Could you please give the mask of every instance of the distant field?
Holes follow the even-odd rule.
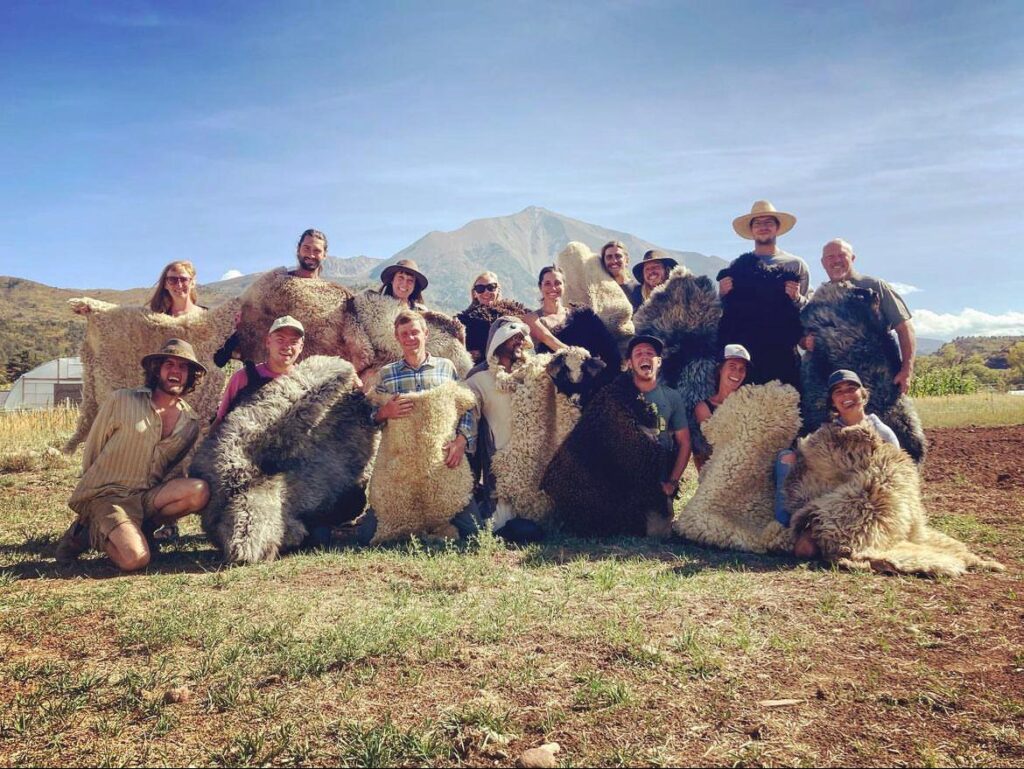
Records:
[[[925,428],[935,428],[977,426],[996,426],[1024,424],[1024,396],[1018,396],[1001,393],[977,393],[969,395],[920,397],[913,399]]]

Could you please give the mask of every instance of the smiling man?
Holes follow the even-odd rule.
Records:
[[[82,476],[68,503],[78,517],[58,543],[57,560],[67,564],[91,546],[106,553],[119,568],[128,572],[146,567],[151,558],[151,537],[156,528],[202,510],[209,500],[209,489],[203,480],[185,478],[184,460],[199,435],[199,421],[195,412],[183,399],[206,372],[189,343],[179,339],[169,339],[160,351],[143,357],[144,387],[118,390],[103,404],[92,426],[84,448]]]

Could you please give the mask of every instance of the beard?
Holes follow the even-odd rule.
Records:
[[[173,397],[180,397],[183,395],[186,385],[187,380],[174,383],[169,382],[168,379],[160,378],[158,386],[158,389],[167,395]]]
[[[310,272],[314,272],[321,266],[322,261],[314,257],[306,257],[300,256],[298,259],[300,268]]]
[[[776,243],[776,237],[770,237],[768,238],[755,238],[756,245],[765,246],[774,246]]]

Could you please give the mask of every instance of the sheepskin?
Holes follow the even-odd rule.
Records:
[[[957,577],[970,568],[1003,570],[1001,563],[976,556],[963,543],[930,527],[921,498],[920,474],[909,456],[881,439],[869,425],[842,426],[830,422],[798,443],[798,460],[784,486],[788,509],[792,511],[791,523],[795,530],[810,530],[825,559],[847,568],[882,572]]]
[[[389,421],[384,429],[369,484],[370,505],[377,516],[378,526],[371,544],[378,544],[413,535],[428,537],[457,538],[459,533],[449,521],[470,502],[473,488],[472,474],[466,460],[453,469],[445,465],[444,444],[453,439],[460,417],[477,403],[473,392],[460,383],[449,382],[433,389],[404,396],[414,400],[413,412],[406,417]],[[379,406],[391,398],[390,394],[373,393],[371,397]]]
[[[871,394],[867,411],[875,414],[894,431],[903,449],[919,464],[926,456],[926,437],[911,399],[901,394],[893,379],[900,369],[901,362],[897,343],[887,329],[880,313],[878,295],[870,289],[859,288],[847,282],[825,284],[818,288],[801,314],[803,325],[814,337],[814,350],[803,358],[801,370],[803,395],[802,406],[805,432],[812,432],[830,419],[827,382],[830,374],[839,368],[856,371]]]
[[[377,290],[368,289],[354,296],[353,305],[359,326],[372,346],[373,354],[370,366],[374,371],[402,357],[403,353],[394,333],[394,319],[405,308],[404,304],[390,296],[380,294]],[[453,363],[460,377],[464,377],[473,364],[465,345],[465,330],[460,322],[442,312],[421,311],[428,327],[427,350],[431,355],[446,358]]]
[[[635,333],[632,321],[632,306],[620,287],[602,266],[600,257],[592,252],[585,244],[573,240],[556,257],[555,263],[565,276],[564,301],[593,309],[615,339],[627,339]]]
[[[595,385],[599,388],[611,382],[622,369],[622,358],[619,351],[619,347],[614,338],[594,311],[587,307],[572,304],[566,313],[564,321],[550,329],[551,333],[565,345],[585,348],[592,356],[600,359],[607,366]],[[537,348],[539,352],[551,352],[541,343]]]
[[[503,316],[508,316],[523,319],[530,311],[521,303],[511,300],[497,300],[492,305],[486,306],[475,302],[454,317],[465,327],[465,344],[467,351],[479,351],[482,356],[486,348],[490,328],[494,321]]]
[[[357,388],[354,366],[336,357],[314,356],[298,364],[290,374],[274,379],[258,391],[253,398],[235,408],[202,444],[191,466],[191,474],[208,482],[212,496],[202,515],[202,528],[221,552],[225,561],[232,564],[269,561],[304,541],[309,520],[340,522],[358,517],[365,504],[365,472],[373,451],[376,431],[370,422],[370,406]]]
[[[318,355],[338,356],[350,361],[359,373],[374,361],[374,351],[369,339],[355,318],[351,292],[343,286],[318,278],[303,278],[290,275],[284,267],[262,274],[241,296],[241,317],[239,327],[239,351],[243,359],[262,361],[266,359],[265,337],[274,319],[289,314],[301,322],[306,330],[302,357]]]
[[[660,484],[670,459],[667,453],[641,430],[641,426],[652,427],[656,426],[656,416],[643,400],[630,375],[622,373],[614,382],[600,390],[584,408],[578,422],[558,449],[543,476],[541,487],[551,498],[555,507],[555,518],[565,524],[568,529],[582,536],[645,536],[650,516],[668,517],[666,499]]]
[[[213,355],[233,329],[235,315],[239,306],[237,300],[227,302],[212,310],[197,309],[176,317],[151,311],[145,306],[120,306],[87,297],[69,299],[69,305],[88,305],[86,333],[79,352],[82,363],[83,394],[76,430],[64,447],[64,452],[71,452],[86,438],[101,405],[112,392],[125,387],[138,387],[145,381],[141,361],[144,356],[159,351],[169,338],[181,338],[192,345],[198,360],[204,364],[208,371],[195,390],[185,398],[199,415],[204,429],[216,412],[224,382],[224,374],[213,364]]]
[[[733,289],[721,299],[723,311],[719,328],[719,346],[734,343],[743,344],[752,356],[751,383],[765,383],[777,379],[796,388],[800,387],[799,356],[795,348],[802,335],[799,307],[785,294],[784,283],[795,278],[793,274],[776,265],[768,265],[752,252],[739,257],[727,268],[719,272],[718,281],[728,276],[733,278]]]
[[[666,282],[656,288],[634,316],[637,334],[654,335],[664,341],[663,361],[660,376],[664,382],[679,392],[686,407],[691,437],[695,449],[703,447],[704,440],[694,418],[693,409],[698,403],[716,392],[715,370],[717,359],[721,352],[717,339],[722,310],[714,285],[708,277],[696,275],[680,264],[671,271]]]
[[[493,362],[497,388],[510,394],[513,413],[516,417],[508,444],[495,452],[491,462],[491,470],[495,477],[495,495],[498,501],[506,501],[517,516],[544,523],[553,509],[552,499],[540,487],[546,469],[556,451],[579,420],[579,397],[606,366],[582,348],[570,347],[557,352],[528,356],[522,365],[509,372]]]
[[[713,454],[702,470],[698,489],[674,521],[674,530],[682,537],[703,544],[755,553],[790,552],[793,546],[793,530],[782,526],[774,519],[774,463],[778,452],[790,446],[800,427],[799,394],[793,387],[773,382],[763,385],[747,385],[733,393],[702,426],[704,434],[713,448]]]

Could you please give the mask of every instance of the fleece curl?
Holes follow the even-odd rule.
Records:
[[[774,382],[762,385],[747,385],[734,392],[701,427],[714,452],[702,470],[697,491],[675,519],[674,530],[682,537],[703,544],[755,553],[790,552],[793,546],[793,530],[781,526],[774,518],[774,462],[779,451],[791,445],[800,427],[799,395],[793,387]]]
[[[825,559],[847,568],[930,576],[958,576],[971,568],[1003,570],[1001,563],[976,556],[964,544],[930,527],[920,492],[920,476],[910,456],[883,441],[870,425],[842,426],[830,422],[798,443],[798,461],[783,487],[795,530],[810,530]]]
[[[212,496],[202,515],[202,527],[228,563],[235,564],[274,560],[281,552],[299,545],[306,536],[309,519],[351,520],[361,513],[365,502],[365,473],[373,451],[376,431],[369,421],[370,409],[365,397],[357,389],[353,365],[335,357],[313,356],[298,364],[289,375],[278,377],[261,388],[254,397],[232,410],[201,446],[190,469],[193,476],[207,480]]]
[[[508,316],[523,319],[530,311],[521,303],[511,300],[500,299],[489,305],[484,305],[477,303],[472,304],[456,315],[455,319],[462,323],[465,329],[465,345],[468,351],[479,351],[482,360],[485,350],[490,328],[494,321],[503,316]]]
[[[371,544],[380,544],[412,535],[427,537],[457,538],[458,532],[449,521],[469,503],[472,494],[473,480],[467,460],[454,469],[445,466],[444,444],[452,440],[461,416],[477,404],[473,392],[460,383],[449,382],[430,390],[406,395],[414,404],[410,416],[389,421],[383,432],[369,484],[369,502],[377,517],[378,526]],[[392,396],[374,392],[370,397],[380,406]]]
[[[803,325],[814,337],[814,350],[804,357],[801,368],[803,396],[802,406],[805,432],[811,432],[829,420],[828,376],[838,368],[856,371],[871,394],[867,411],[875,414],[895,432],[901,446],[918,464],[924,461],[927,449],[925,434],[911,399],[901,394],[893,379],[901,367],[898,346],[886,327],[879,310],[879,298],[873,290],[856,287],[846,282],[826,284],[818,288],[801,313]]]
[[[213,355],[233,329],[235,314],[239,306],[237,300],[225,303],[212,310],[197,309],[176,317],[151,311],[147,308],[138,306],[120,306],[85,297],[68,300],[70,305],[88,305],[86,333],[80,349],[80,355],[83,366],[83,396],[76,430],[64,447],[64,452],[71,452],[87,437],[100,406],[112,392],[122,388],[140,386],[145,378],[140,362],[145,355],[156,352],[171,338],[181,338],[192,345],[198,360],[206,366],[207,373],[194,391],[186,397],[199,416],[204,429],[216,411],[224,381],[224,374],[213,364]]]
[[[563,272],[565,279],[564,301],[590,308],[595,312],[615,339],[627,339],[635,333],[632,318],[632,306],[620,287],[604,269],[599,256],[593,253],[585,244],[573,240],[556,257],[555,264]]]

